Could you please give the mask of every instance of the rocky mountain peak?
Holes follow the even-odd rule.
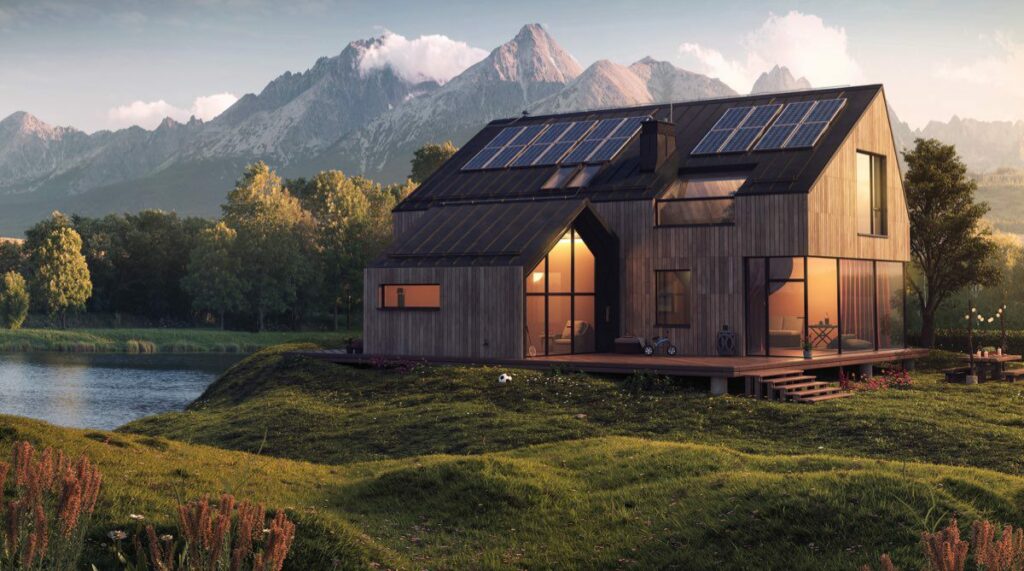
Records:
[[[528,24],[523,27],[513,39],[493,50],[486,59],[476,65],[494,71],[502,80],[532,83],[567,83],[581,74],[582,69],[578,62],[554,40],[540,24]]]
[[[787,67],[783,66],[775,65],[770,71],[762,73],[755,82],[750,94],[768,93],[799,90],[804,89],[811,89],[812,85],[805,77],[795,78]]]

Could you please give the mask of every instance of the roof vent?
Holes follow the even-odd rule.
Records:
[[[654,172],[662,165],[664,161],[676,151],[675,125],[672,123],[654,120],[648,120],[642,123],[640,139],[640,167],[642,172]]]

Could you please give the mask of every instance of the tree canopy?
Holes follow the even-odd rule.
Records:
[[[410,178],[414,183],[421,183],[434,172],[446,161],[454,155],[459,149],[449,140],[439,144],[435,143],[429,143],[421,147],[415,151],[412,161],[412,168]]]
[[[25,280],[19,273],[9,271],[0,276],[0,327],[13,330],[19,329],[24,322],[28,314],[30,301]]]
[[[92,294],[92,286],[89,269],[85,257],[82,253],[82,241],[80,235],[72,228],[69,220],[62,213],[54,212],[50,219],[44,220],[26,232],[27,239],[24,246],[27,253],[28,265],[31,271],[29,281],[31,296],[40,309],[52,316],[60,316],[62,325],[66,325],[66,311],[84,309],[86,302]]]
[[[999,266],[996,254],[997,246],[991,238],[991,230],[981,222],[989,206],[975,201],[976,182],[967,177],[967,169],[952,145],[946,145],[934,139],[916,139],[914,149],[904,152],[907,170],[904,180],[910,223],[910,244],[915,270],[908,281],[920,305],[922,320],[921,342],[925,347],[934,345],[934,319],[937,309],[956,292],[968,286],[995,284],[999,279]]]

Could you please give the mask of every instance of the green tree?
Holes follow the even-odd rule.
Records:
[[[82,310],[93,292],[89,269],[82,251],[82,241],[80,235],[72,228],[68,219],[59,212],[54,212],[50,219],[42,221],[26,232],[25,248],[27,255],[31,296],[41,309],[52,317],[59,316],[62,327],[67,327],[67,310]]]
[[[226,313],[242,310],[245,306],[245,299],[238,258],[235,253],[237,233],[221,221],[214,226],[203,231],[196,246],[191,252],[187,275],[183,280],[183,288],[191,295],[195,309],[214,312],[218,316],[221,329],[224,329]]]
[[[904,152],[907,169],[904,181],[910,221],[910,245],[915,271],[910,273],[910,286],[918,301],[922,318],[921,345],[934,347],[935,316],[938,309],[949,297],[965,287],[994,284],[999,280],[999,270],[995,254],[997,247],[991,238],[991,230],[980,223],[988,210],[987,204],[974,202],[976,183],[967,176],[967,169],[952,145],[946,145],[934,139],[916,139],[914,149]]]
[[[412,166],[412,171],[409,179],[416,183],[421,183],[440,167],[443,163],[452,157],[459,149],[453,145],[452,141],[448,140],[440,144],[434,143],[429,143],[421,147],[415,151],[414,156],[411,162]]]
[[[25,280],[21,275],[10,270],[0,277],[0,327],[13,330],[19,329],[24,322],[28,314],[30,301]]]
[[[12,271],[19,271],[23,264],[23,250],[20,243],[13,241],[6,241],[0,238],[0,275]]]
[[[250,309],[255,312],[259,332],[265,329],[267,315],[294,310],[300,291],[311,281],[315,274],[308,248],[312,241],[312,220],[299,201],[283,187],[281,179],[264,163],[259,162],[248,166],[223,206],[223,222],[237,234],[235,251],[240,265],[239,275]]]
[[[389,241],[391,233],[391,210],[396,203],[395,195],[403,191],[386,188],[363,177],[346,177],[341,171],[323,171],[311,180],[307,204],[316,222],[316,240],[325,301],[330,304],[334,317],[334,328],[338,329],[338,308],[344,306],[346,311],[346,325],[351,327],[351,312],[362,298],[363,270],[367,263],[380,254]]]

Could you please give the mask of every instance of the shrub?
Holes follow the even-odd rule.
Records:
[[[0,463],[0,487],[4,494],[3,512],[2,553],[0,568],[21,570],[64,569],[75,569],[84,544],[84,537],[99,494],[102,476],[85,455],[74,463],[62,452],[47,448],[39,454],[29,442],[15,443],[12,464]]]
[[[842,390],[857,391],[868,391],[890,389],[907,389],[913,387],[913,381],[909,372],[901,368],[896,367],[883,370],[882,375],[868,378],[859,376],[855,374],[848,375],[842,370],[839,376],[839,383]]]
[[[1024,568],[1024,530],[1014,528],[1010,524],[1004,527],[999,539],[994,538],[996,527],[988,520],[975,521],[971,528],[971,542],[962,541],[957,520],[954,516],[946,528],[934,533],[923,532],[921,546],[927,562],[925,571],[965,571],[970,555],[973,559],[974,569],[989,571],[1012,571]],[[896,571],[895,567],[885,553],[881,558],[881,571]],[[871,571],[871,567],[865,564],[860,571]]]
[[[133,560],[122,549],[121,543],[129,536],[122,530],[114,530],[109,535],[113,539],[116,558],[130,571],[214,571],[227,570],[280,571],[295,538],[295,527],[282,509],[269,519],[264,506],[247,502],[236,503],[234,496],[223,494],[218,505],[212,505],[208,497],[178,506],[178,539],[169,534],[158,534],[153,525],[147,525],[144,530],[136,534],[132,540]]]
[[[0,279],[0,326],[7,329],[18,330],[27,318],[30,300],[25,280],[20,274],[13,272],[6,272]]]

